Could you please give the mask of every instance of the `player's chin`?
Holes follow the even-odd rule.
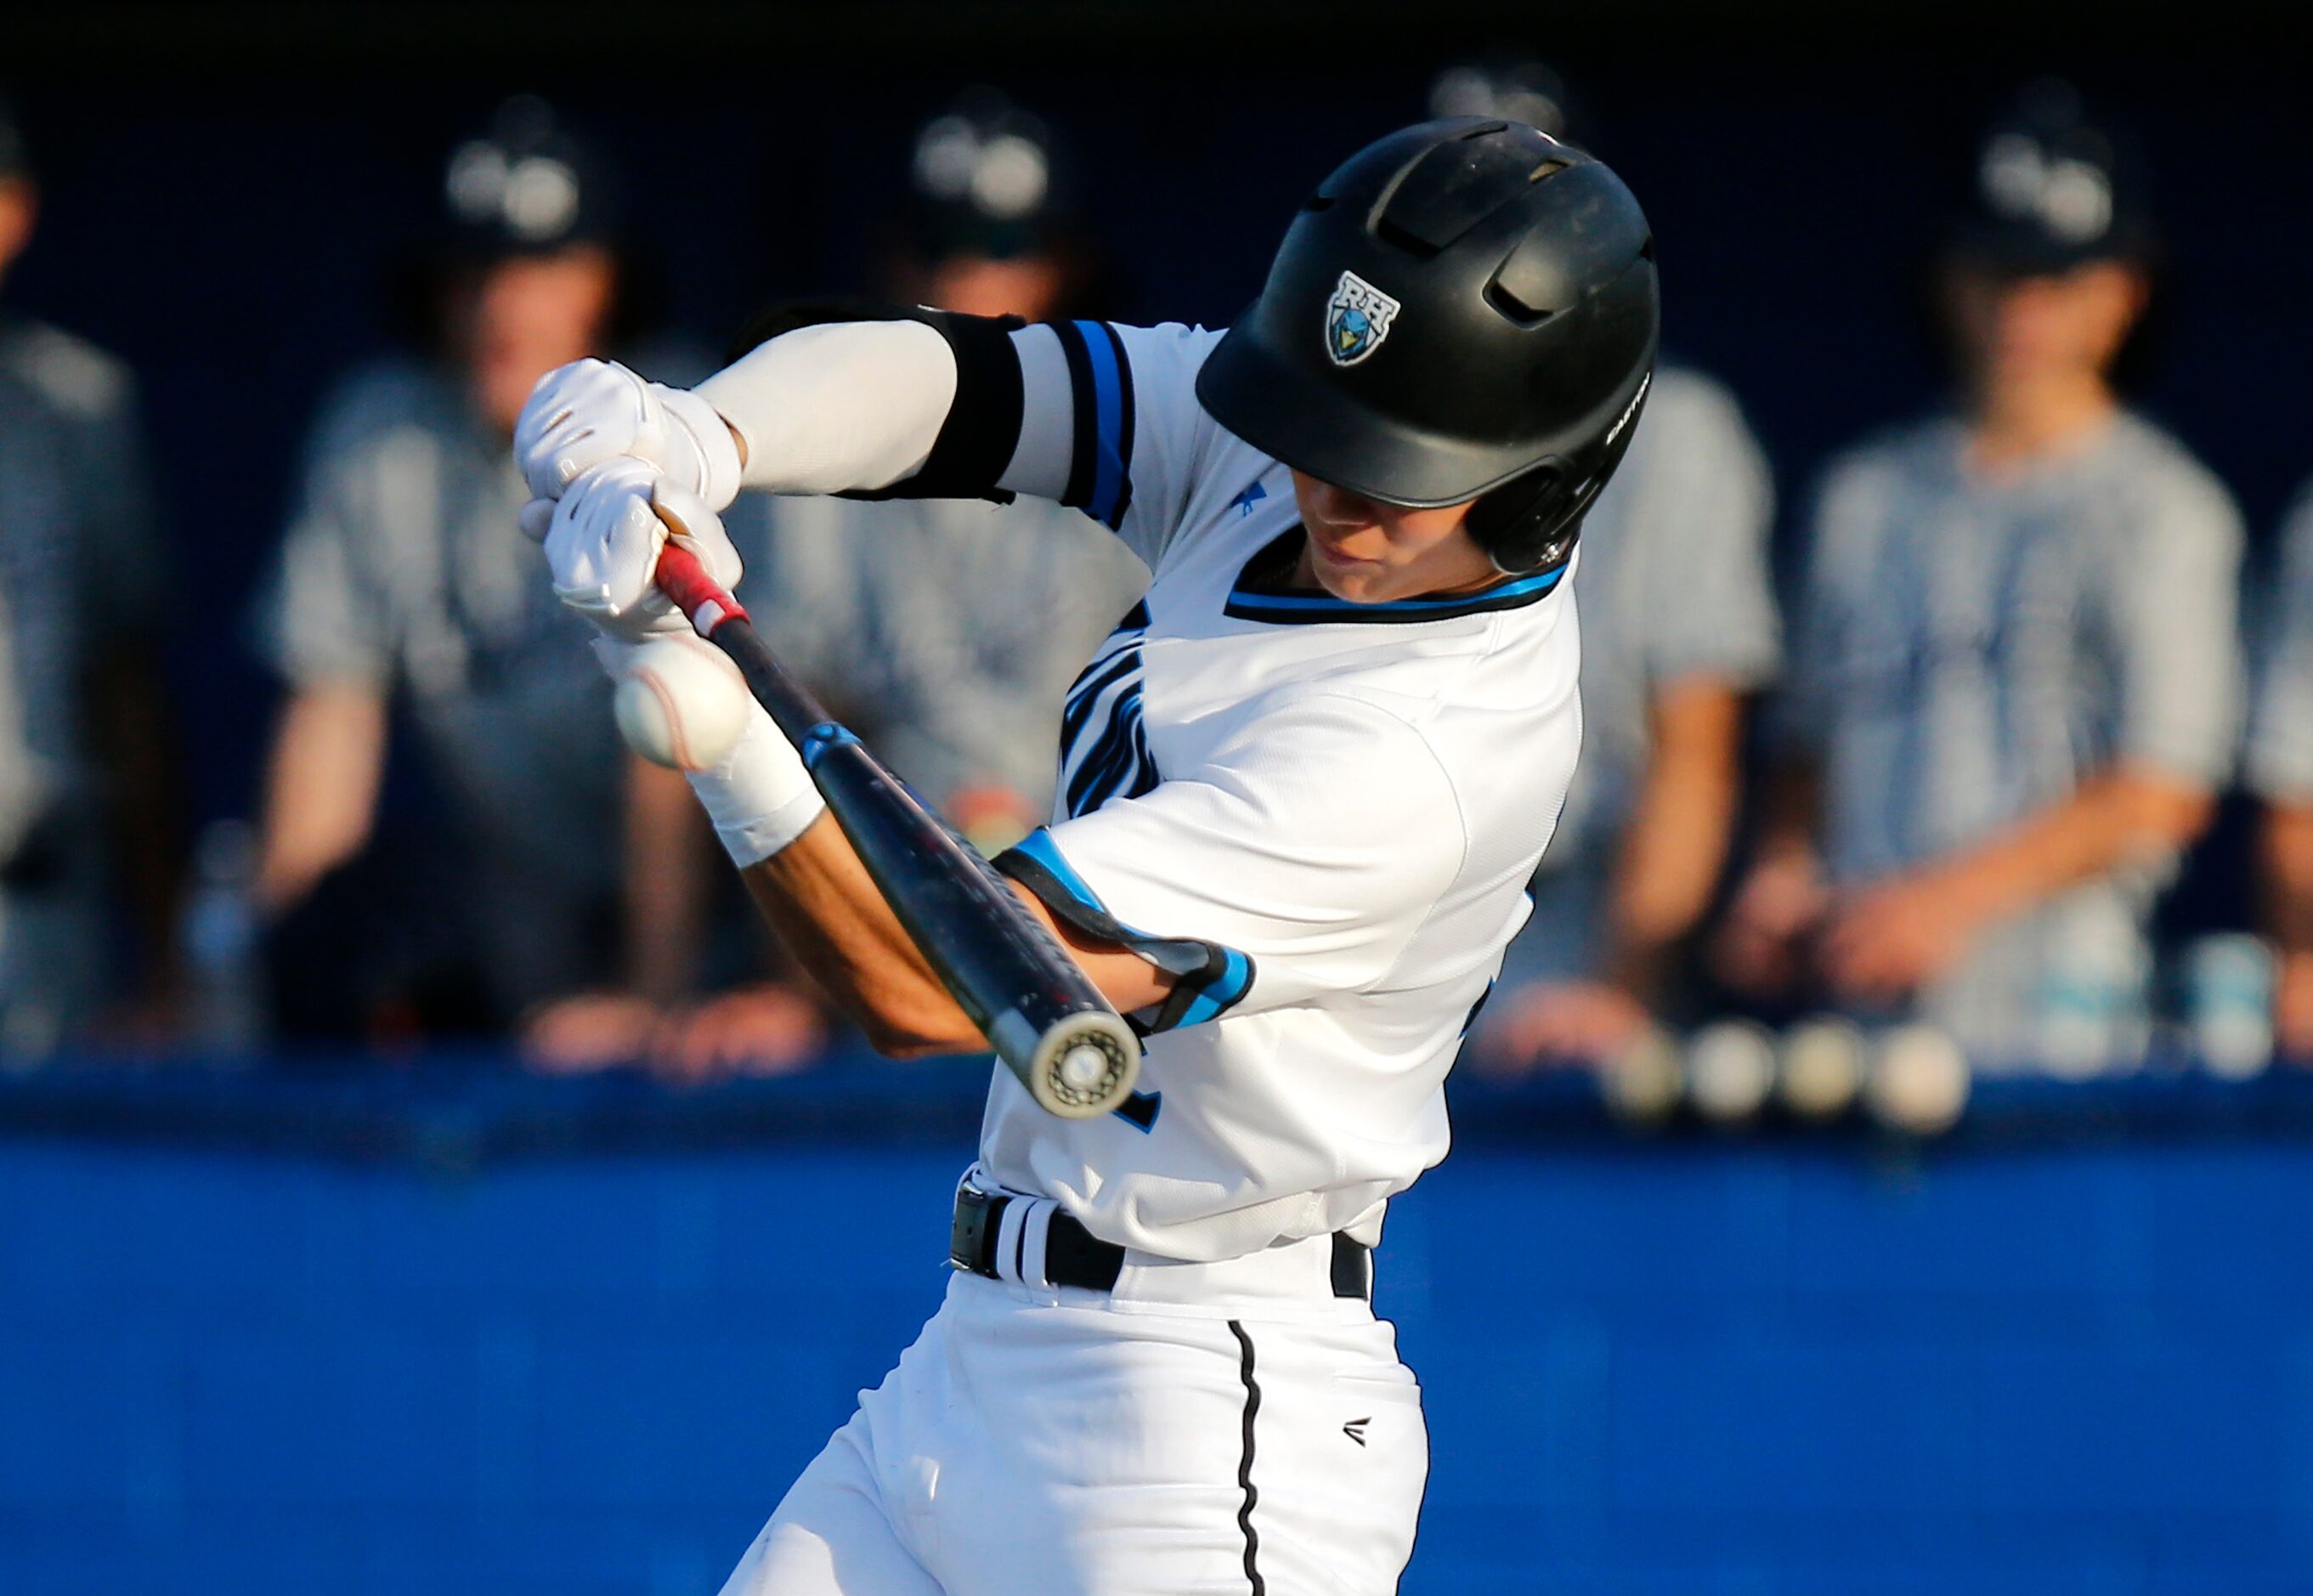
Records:
[[[1352,604],[1371,604],[1384,602],[1396,596],[1396,574],[1377,561],[1341,560],[1331,562],[1322,559],[1314,562],[1314,573],[1320,585],[1331,596]]]

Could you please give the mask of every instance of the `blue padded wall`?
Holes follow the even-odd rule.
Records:
[[[1427,1389],[1436,1460],[1410,1592],[2263,1593],[2313,1588],[2313,1160],[2285,1142],[1966,1151],[1886,1163],[1859,1147],[1692,1142],[1567,1150],[1464,1149],[1396,1210],[1381,1257],[1381,1300]],[[297,1156],[0,1141],[0,1592],[713,1592],[783,1487],[936,1304],[956,1151],[922,1145],[562,1158],[449,1177]]]

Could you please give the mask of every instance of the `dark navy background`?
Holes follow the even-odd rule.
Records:
[[[771,294],[863,287],[898,226],[911,130],[961,84],[987,77],[1042,110],[1074,145],[1073,183],[1087,229],[1110,249],[1118,319],[1227,321],[1253,293],[1281,225],[1309,185],[1359,141],[1420,113],[1429,66],[1472,40],[1516,37],[1500,21],[1418,28],[1398,45],[1368,11],[1344,10],[1345,51],[1280,29],[1245,38],[1148,22],[1193,8],[1108,6],[1115,29],[1043,31],[1001,6],[879,66],[869,25],[804,34],[791,50],[762,22],[729,50],[602,37],[562,57],[496,33],[464,51],[404,31],[365,54],[360,33],[272,38],[258,22],[171,71],[158,41],[90,28],[8,63],[49,193],[40,239],[8,286],[8,299],[98,338],[142,369],[184,591],[177,646],[203,813],[246,813],[272,698],[241,643],[252,584],[279,532],[297,438],[330,377],[388,341],[383,277],[426,236],[443,152],[512,87],[549,90],[618,152],[673,327],[710,348]],[[2313,213],[2313,134],[2294,57],[2240,31],[2231,49],[2172,49],[2110,23],[2069,52],[2001,36],[1974,12],[1967,31],[1861,39],[1793,15],[1763,13],[1757,33],[1664,54],[1643,14],[1562,53],[1591,140],[1631,179],[1658,231],[1670,346],[1733,384],[1773,455],[1790,520],[1825,453],[1933,399],[1937,377],[1919,316],[1918,270],[1978,112],[2024,75],[2070,63],[2098,103],[2136,128],[2146,145],[2173,260],[2145,401],[2233,484],[2261,537],[2313,463],[2313,319],[2304,302]]]

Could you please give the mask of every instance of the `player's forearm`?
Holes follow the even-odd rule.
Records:
[[[783,943],[878,1050],[897,1058],[981,1050],[988,1044],[910,939],[833,817],[823,813],[810,829],[779,852],[742,871],[752,897]],[[1170,994],[1176,978],[1136,953],[1087,938],[1055,918],[1034,895],[1017,883],[1007,883],[1028,913],[1051,933],[1110,1005],[1124,1015],[1161,1005]]]
[[[1610,913],[1610,946],[1606,968],[1618,983],[1642,995],[1653,983],[1665,948],[1692,930],[1707,906],[1725,856],[1737,801],[1736,755],[1741,718],[1739,694],[1716,678],[1698,678],[1673,684],[1658,695],[1653,714],[1653,756],[1621,850]]]
[[[386,737],[386,708],[383,695],[365,683],[333,683],[297,690],[285,709],[268,771],[266,806],[255,897],[263,911],[275,913],[293,906],[326,874],[356,852],[369,835],[383,766]]]
[[[2161,774],[2121,766],[2090,778],[2068,798],[2050,806],[1990,841],[1929,867],[1948,882],[1974,920],[1991,922],[2027,910],[2068,887],[2106,874],[2130,861],[2162,860],[2189,844],[2207,824],[2213,803],[2207,791]]]
[[[2274,804],[2266,811],[2260,844],[2266,926],[2274,942],[2285,955],[2313,956],[2313,807]]]
[[[662,1003],[684,996],[692,985],[706,908],[708,834],[682,777],[635,756],[627,761],[623,897],[625,980],[633,992]]]
[[[919,321],[838,322],[796,329],[758,347],[695,390],[724,418],[740,445],[743,486],[778,493],[815,494],[884,488],[918,472],[929,457],[956,398],[957,367],[954,353],[939,331]]]
[[[977,1050],[986,1045],[979,1032],[937,977],[875,886],[859,858],[832,817],[823,813],[797,841],[742,872],[751,895],[784,945],[880,1053],[901,1057]]]

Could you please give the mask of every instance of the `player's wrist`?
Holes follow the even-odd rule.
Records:
[[[727,853],[741,869],[770,858],[798,838],[825,807],[798,754],[719,651],[685,628],[630,639],[606,632],[594,639],[594,651],[616,685],[615,715],[620,735],[633,753],[655,763],[682,771]]]
[[[694,392],[655,384],[651,386],[667,419],[670,445],[683,448],[687,456],[682,486],[689,487],[717,512],[728,507],[740,489],[743,463],[737,439],[730,424],[710,402]]]
[[[713,767],[685,773],[726,851],[735,866],[743,869],[773,857],[805,834],[826,807],[797,751],[759,705],[754,707],[747,726],[727,756]]]

